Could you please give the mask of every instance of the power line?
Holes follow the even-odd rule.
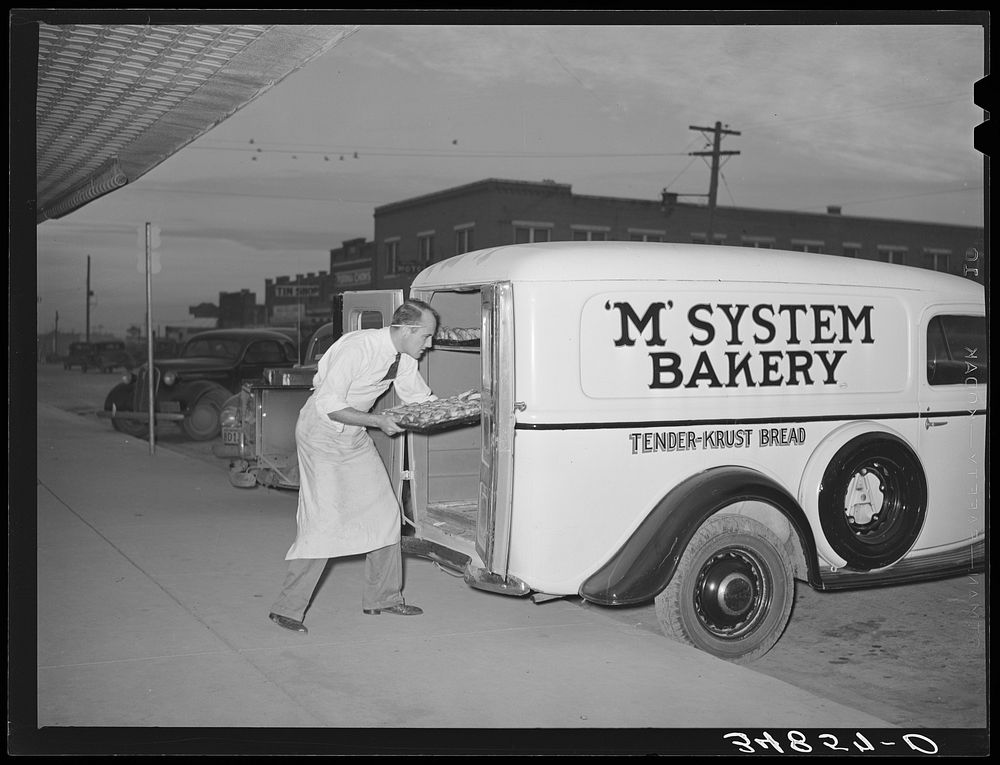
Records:
[[[791,125],[832,120],[841,121],[845,118],[881,111],[893,111],[913,109],[945,104],[972,101],[966,94],[962,96],[948,97],[911,102],[901,102],[866,108],[848,109],[821,115],[756,123],[750,125],[748,129],[771,127],[778,125]]]
[[[359,199],[348,199],[333,197],[310,196],[281,194],[237,192],[226,190],[212,190],[181,186],[175,187],[158,186],[153,184],[144,184],[140,186],[138,184],[134,187],[134,191],[150,191],[160,193],[180,193],[216,196],[238,197],[308,201],[313,201],[342,204],[357,204],[361,205],[378,204],[386,204],[385,200]]]
[[[333,149],[271,148],[239,146],[205,145],[191,145],[185,148],[207,151],[227,151],[256,154],[324,155],[327,161],[331,161],[335,158],[359,159],[363,156],[425,158],[493,158],[560,159],[639,158],[685,156],[687,152],[624,152],[620,153],[562,152],[482,152],[423,150],[405,150],[382,148]]]

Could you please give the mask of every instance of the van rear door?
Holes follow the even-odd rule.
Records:
[[[389,326],[393,312],[403,303],[403,294],[401,290],[374,290],[370,291],[348,291],[343,293],[343,327],[345,333],[362,329],[376,329]],[[400,437],[390,438],[377,429],[368,429],[370,434],[386,467],[395,492],[399,496],[402,478],[403,453],[404,439]],[[377,412],[396,406],[398,402],[394,391],[394,387],[390,386],[389,390],[377,401],[372,411]]]
[[[982,538],[984,533],[986,457],[986,415],[988,364],[985,315],[981,306],[963,305],[936,305],[927,310],[921,320],[921,346],[919,358],[924,362],[919,385],[921,410],[920,449],[927,480],[929,510],[918,546],[922,549]]]
[[[512,494],[514,427],[514,357],[512,285],[508,282],[483,286],[482,291],[482,336],[481,340],[482,370],[481,402],[483,424],[476,546],[477,551],[489,571],[501,576],[507,574]]]

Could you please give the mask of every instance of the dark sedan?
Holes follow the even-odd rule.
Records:
[[[228,329],[206,331],[190,338],[176,358],[154,358],[152,381],[154,393],[154,417],[156,422],[174,422],[180,425],[189,438],[201,441],[214,439],[220,432],[219,414],[225,401],[239,390],[244,381],[262,378],[265,368],[290,367],[297,362],[297,351],[291,339],[282,332],[265,329]],[[139,437],[148,435],[150,377],[147,364],[143,364],[128,374],[123,382],[114,387],[107,396],[101,416],[109,418],[116,430]]]

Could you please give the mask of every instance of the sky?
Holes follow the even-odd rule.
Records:
[[[741,152],[722,160],[718,205],[816,212],[838,204],[846,215],[984,226],[984,162],[973,146],[973,130],[985,117],[973,101],[973,84],[984,75],[984,29],[974,25],[726,25],[724,12],[719,25],[365,25],[138,180],[66,216],[37,226],[37,332],[52,332],[57,312],[60,332],[85,332],[87,255],[91,262],[91,331],[124,336],[130,325],[145,325],[145,274],[138,269],[139,232],[147,221],[161,228],[160,272],[152,277],[153,328],[195,323],[187,308],[205,302],[218,304],[219,293],[249,289],[263,304],[265,279],[329,270],[329,251],[348,239],[373,236],[373,210],[381,205],[488,178],[565,183],[577,194],[658,200],[664,188],[702,204],[710,182],[709,158],[689,155],[710,148],[710,136],[689,128],[720,123],[741,134],[724,136],[722,150]]]

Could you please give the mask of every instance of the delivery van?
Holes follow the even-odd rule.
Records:
[[[988,368],[984,288],[970,280],[911,267],[808,253],[684,244],[559,242],[505,246],[463,254],[429,266],[416,276],[409,293],[437,309],[442,327],[475,329],[476,342],[436,341],[420,362],[421,372],[438,397],[479,389],[483,408],[477,425],[380,441],[388,469],[406,502],[404,548],[460,570],[471,587],[541,600],[572,595],[608,607],[653,601],[664,633],[725,659],[746,663],[764,654],[777,642],[791,614],[796,579],[822,591],[959,575],[983,569],[986,492],[986,411]],[[344,294],[344,330],[387,323],[402,293],[370,291]],[[377,407],[396,405],[390,392]]]
[[[607,607],[653,602],[663,633],[730,661],[746,663],[766,653],[781,636],[792,610],[796,580],[821,591],[958,576],[983,569],[986,494],[986,419],[988,367],[984,288],[970,280],[911,267],[796,252],[683,244],[562,242],[505,246],[463,254],[429,266],[414,278],[409,296],[431,303],[442,319],[433,346],[419,362],[422,374],[439,398],[477,390],[483,407],[477,423],[394,438],[370,430],[402,501],[405,552],[435,559],[475,588],[542,601],[571,595]],[[387,326],[404,293],[391,290],[344,293],[343,331]],[[307,395],[308,382],[268,391],[276,401]],[[294,458],[294,417],[286,416],[290,437],[269,436]],[[380,411],[398,405],[391,389],[375,406]]]

